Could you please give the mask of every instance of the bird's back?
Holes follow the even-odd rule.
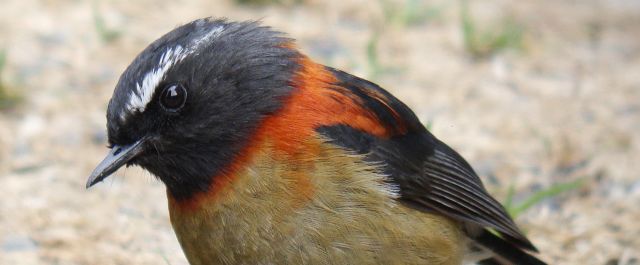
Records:
[[[499,203],[488,194],[471,168],[458,154],[428,132],[408,107],[377,85],[342,72],[315,63],[304,56],[298,60],[300,67],[290,83],[293,88],[291,95],[283,100],[283,107],[263,120],[241,150],[224,169],[214,177],[208,191],[184,200],[170,200],[172,222],[184,250],[192,264],[224,263],[229,264],[245,263],[374,264],[461,264],[470,241],[480,234],[504,243],[500,249],[482,245],[481,249],[494,251],[500,256],[515,254],[515,260],[531,258],[534,265],[539,261],[522,250],[536,250],[524,237]],[[501,237],[489,233],[484,227],[495,228]]]

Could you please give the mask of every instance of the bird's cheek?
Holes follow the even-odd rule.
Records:
[[[152,155],[155,150],[148,150],[150,151],[146,151],[138,157],[132,161],[131,160],[132,165],[136,165],[141,167],[144,169],[153,173],[153,169],[157,167],[161,161],[159,160],[160,156],[156,154],[157,155]]]

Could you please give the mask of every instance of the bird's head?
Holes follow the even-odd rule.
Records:
[[[232,23],[223,20],[201,19],[179,27],[161,37],[140,53],[121,76],[108,106],[107,117],[108,139],[111,150],[88,178],[87,188],[104,179],[124,165],[139,165],[161,179],[175,198],[185,197],[197,191],[206,191],[211,178],[238,152],[261,120],[280,108],[282,99],[291,92],[290,78],[298,66],[296,59],[299,55],[291,46],[291,40],[254,22]]]

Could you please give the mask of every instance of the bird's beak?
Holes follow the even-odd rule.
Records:
[[[112,148],[105,158],[101,161],[91,174],[88,179],[86,184],[86,188],[88,188],[99,182],[103,180],[109,176],[121,167],[126,164],[138,155],[143,151],[143,145],[145,138],[137,141],[132,144],[124,146],[120,146],[116,145],[112,147]]]

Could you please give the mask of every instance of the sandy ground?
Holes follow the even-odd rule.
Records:
[[[0,49],[7,50],[7,64],[2,75],[2,82],[25,97],[19,108],[0,110],[0,264],[187,264],[169,224],[163,185],[137,167],[120,171],[109,180],[89,190],[84,189],[85,178],[106,152],[105,107],[121,71],[146,44],[178,25],[203,16],[229,17],[234,20],[259,19],[299,40],[302,50],[321,62],[373,79],[410,105],[424,122],[432,123],[432,132],[463,154],[478,171],[493,194],[503,201],[511,184],[515,187],[517,202],[550,185],[583,179],[583,187],[537,204],[516,219],[541,251],[541,257],[554,264],[640,264],[640,81],[640,2],[634,0],[582,1],[473,1],[470,9],[479,24],[490,26],[509,16],[525,28],[522,50],[501,52],[482,60],[472,60],[462,41],[459,1],[432,1],[419,4],[435,13],[417,24],[389,23],[380,1],[350,0],[308,1],[301,5],[254,7],[240,6],[231,1],[158,1],[2,0],[0,11]],[[376,30],[379,34],[378,58],[384,70],[373,77],[365,48]],[[104,40],[94,18],[101,17],[108,32],[117,32],[117,39]]]

